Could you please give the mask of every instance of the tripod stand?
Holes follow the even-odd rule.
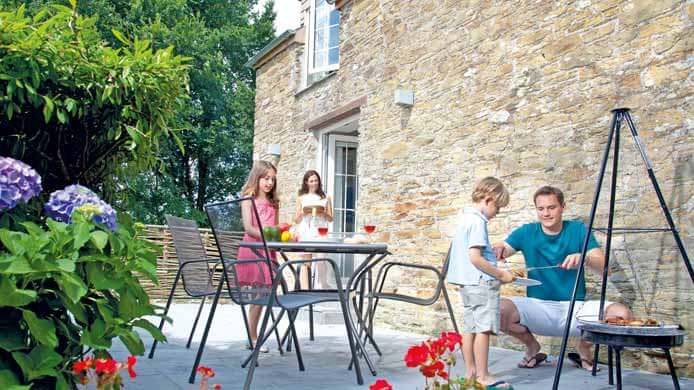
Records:
[[[591,233],[595,230],[601,230],[593,227],[603,180],[613,141],[614,139],[613,163],[609,204],[608,225],[605,230],[607,234],[604,265],[602,278],[599,313],[599,320],[603,321],[606,289],[612,236],[612,232],[635,233],[641,233],[671,231],[691,279],[694,283],[694,271],[668,208],[666,204],[654,173],[652,164],[648,156],[627,108],[619,108],[611,111],[613,115],[607,142],[597,180],[596,189],[591,209],[587,233],[583,243],[580,261],[568,312],[557,366],[554,377],[553,390],[557,390],[564,360],[579,283],[584,271],[585,260]],[[668,223],[669,228],[637,228],[613,227],[619,155],[620,132],[622,120],[627,123],[636,146],[646,166],[649,178],[658,198],[662,210]],[[593,376],[596,372],[599,345],[596,344],[593,362]],[[673,371],[673,378],[677,389],[678,385]],[[620,380],[617,386],[622,386]],[[672,369],[671,360],[669,360]]]

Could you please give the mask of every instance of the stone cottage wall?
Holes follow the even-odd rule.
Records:
[[[352,0],[342,9],[340,70],[307,89],[300,91],[302,44],[296,42],[257,70],[255,149],[261,153],[270,142],[282,144],[278,178],[283,198],[282,219],[290,219],[301,175],[315,156],[316,140],[305,124],[355,99],[367,97],[359,118],[360,213],[372,214],[380,227],[378,238],[388,243],[394,254],[391,259],[440,265],[456,223],[458,210],[467,203],[474,181],[489,174],[501,178],[512,192],[511,204],[489,225],[493,240],[500,240],[515,227],[535,219],[531,194],[542,184],[561,186],[567,197],[566,217],[587,219],[608,130],[611,108],[630,106],[632,115],[654,165],[659,182],[686,247],[694,254],[693,217],[692,59],[694,3],[682,1],[660,0],[550,2],[546,1],[444,1]],[[694,289],[669,234],[615,235],[608,298],[630,305],[637,314],[693,328]],[[615,226],[667,226],[628,131],[623,131]],[[386,304],[377,321],[396,327],[430,334],[450,327],[442,304],[430,308]],[[423,273],[394,274],[393,289],[423,296],[436,280]],[[650,353],[630,353],[629,364],[657,371],[667,370],[662,355]],[[676,362],[691,377],[694,373],[692,342],[688,342],[674,354]],[[396,87],[414,91],[415,105],[407,109],[392,103]],[[608,186],[602,192],[597,225],[606,226]],[[556,351],[559,339],[542,338],[545,348]],[[589,294],[596,295],[598,276],[589,276]],[[498,345],[516,347],[508,337],[497,338]],[[503,295],[522,294],[522,289],[504,288]],[[454,291],[453,297],[460,320],[459,296]],[[595,234],[603,244],[605,235]]]

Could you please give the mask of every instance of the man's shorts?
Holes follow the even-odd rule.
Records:
[[[546,336],[563,336],[564,329],[566,324],[566,317],[570,305],[570,301],[558,301],[544,300],[527,297],[516,297],[508,297],[515,305],[518,310],[520,317],[520,324],[526,327],[531,333]],[[571,323],[570,336],[580,336],[577,318],[598,318],[600,301],[593,300],[591,301],[576,301],[573,312],[573,317]],[[606,308],[614,302],[605,301],[604,306]]]
[[[463,316],[464,322],[463,333],[481,333],[489,331],[498,335],[500,324],[500,313],[499,309],[500,293],[500,283],[495,280],[486,282],[481,280],[480,285],[465,285],[460,287],[460,292],[464,307]]]

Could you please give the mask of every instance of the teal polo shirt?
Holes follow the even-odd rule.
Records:
[[[539,222],[526,224],[513,231],[505,241],[515,250],[522,252],[525,259],[526,267],[541,267],[561,264],[569,254],[580,254],[587,230],[586,226],[579,220],[563,221],[562,231],[556,235],[549,235],[544,232]],[[571,297],[578,270],[567,270],[559,268],[528,271],[528,278],[540,280],[543,285],[527,287],[527,296],[538,299],[558,301],[569,301]],[[576,300],[585,300],[585,280],[582,274],[580,278]],[[600,247],[592,233],[589,238],[588,250]]]

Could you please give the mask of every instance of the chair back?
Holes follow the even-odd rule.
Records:
[[[207,256],[197,225],[195,221],[185,219],[169,215],[165,216],[171,234],[180,268],[187,262],[193,261],[206,260]],[[181,269],[181,275],[184,289],[188,295],[197,296],[208,294],[212,289],[210,275],[210,270],[207,262],[195,262],[187,265]]]
[[[232,300],[238,304],[259,304],[269,296],[277,265],[267,247],[267,243],[263,233],[263,225],[254,201],[250,196],[238,199],[211,204],[205,206],[207,214],[225,270],[228,290]],[[251,249],[239,246],[242,241],[257,242],[258,248]],[[248,234],[247,230],[254,230],[259,233],[259,237]]]
[[[441,281],[445,281],[449,267],[450,263],[452,244],[449,247],[448,251],[443,263],[441,271]]]

